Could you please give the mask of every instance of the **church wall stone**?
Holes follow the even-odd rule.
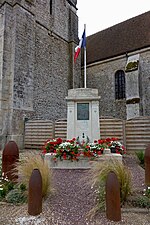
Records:
[[[24,9],[16,5],[13,10],[14,12],[16,29],[15,36],[15,51],[14,68],[14,72],[13,99],[13,107],[16,109],[33,110],[33,84],[34,76],[35,64],[34,66],[35,60],[35,21],[33,15]]]
[[[35,20],[40,23],[40,24],[44,26],[48,29],[51,29],[53,24],[53,17],[54,16],[50,15],[50,1],[48,0],[36,0],[35,7],[35,12],[33,12],[35,16]]]
[[[100,116],[108,117],[110,116],[119,118],[126,119],[126,101],[124,100],[115,100],[115,72],[118,70],[124,70],[126,62],[126,58],[122,57],[121,59],[112,60],[93,65],[94,66],[89,66],[87,69],[87,87],[92,88],[98,88],[99,92],[100,100]]]
[[[107,117],[105,116],[116,117],[122,119],[127,119],[126,103],[126,99],[120,100],[115,100],[115,72],[118,70],[123,70],[125,73],[125,79],[130,74],[125,72],[125,68],[127,61],[127,57],[125,56],[121,56],[107,60],[92,65],[88,65],[87,70],[87,87],[94,88],[98,88],[99,92],[100,97],[101,95],[100,104],[100,116],[102,116]],[[149,72],[150,70],[150,50],[145,49],[140,52],[139,66],[138,71],[139,77],[138,81],[140,102],[140,109],[139,116],[149,116],[150,114],[150,78]],[[131,84],[131,87],[134,88],[134,85]],[[135,54],[133,53],[129,53],[133,55]],[[134,93],[134,89],[132,92]],[[127,95],[129,94],[131,93],[127,93]]]
[[[141,101],[140,103],[141,115],[146,116],[150,116],[150,49],[140,54],[140,65],[139,63],[140,71],[140,78],[139,76],[140,84],[139,88],[140,90],[140,95]]]
[[[63,41],[63,43],[57,36],[49,35],[43,27],[37,26],[36,29],[36,41],[35,66],[34,89],[34,103],[35,117],[47,119],[52,119],[66,117],[66,105],[65,98],[67,94],[68,87],[69,71],[69,50],[67,42]]]
[[[53,10],[54,12],[54,19],[53,28],[57,34],[58,35],[62,37],[66,40],[68,40],[69,30],[69,22],[68,24],[69,18],[69,6],[67,2],[68,1],[55,1],[55,6]]]
[[[23,147],[24,129],[24,122],[27,118],[46,119],[55,120],[63,117],[67,118],[66,99],[68,89],[73,87],[73,82],[78,85],[80,76],[75,81],[73,78],[77,69],[80,73],[79,64],[75,69],[73,63],[73,52],[78,38],[78,21],[76,13],[76,8],[67,1],[52,1],[52,10],[50,13],[50,0],[36,1],[21,0],[21,1],[16,0],[14,1],[5,1],[0,4],[0,30],[4,30],[0,38],[0,69],[1,73],[0,86],[0,113],[3,117],[0,121],[0,149],[10,139],[16,140],[19,146]]]

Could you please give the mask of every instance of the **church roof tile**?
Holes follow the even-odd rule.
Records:
[[[94,34],[87,37],[87,65],[91,63],[97,62],[102,60],[107,59],[118,56],[124,54],[150,46],[150,11],[147,12],[120,23],[109,28]]]

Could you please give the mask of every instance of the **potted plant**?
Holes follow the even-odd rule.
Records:
[[[56,153],[56,150],[61,143],[63,142],[61,138],[56,138],[58,139],[48,139],[45,143],[43,147],[43,151],[42,152],[43,154],[50,153]]]
[[[126,149],[125,148],[121,143],[121,142],[118,141],[118,139],[114,140],[113,140],[109,143],[109,147],[111,151],[111,153],[115,153],[120,154],[122,155],[126,153]]]
[[[73,161],[74,160],[78,161],[79,160],[78,158],[80,155],[79,147],[80,149],[80,147],[76,141],[76,139],[74,138],[70,140],[67,140],[67,141],[60,144],[59,145],[57,149],[56,148],[56,152],[55,159],[59,158],[61,160],[69,160]]]

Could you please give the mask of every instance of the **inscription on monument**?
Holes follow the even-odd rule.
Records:
[[[77,120],[89,120],[89,103],[77,103]]]

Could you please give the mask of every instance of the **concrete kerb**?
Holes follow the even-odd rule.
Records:
[[[135,213],[141,213],[145,214],[150,213],[150,209],[146,208],[121,208],[121,212],[124,213],[122,212],[126,213],[124,212],[129,213],[127,212],[132,213],[130,212]]]
[[[95,159],[97,160],[89,160],[89,159],[82,156],[79,157],[79,161],[61,160],[57,159],[59,160],[54,161],[54,155],[50,153],[46,153],[48,154],[45,154],[44,159],[48,164],[49,168],[56,169],[91,169],[95,163],[99,162],[103,162],[108,160],[108,161],[112,159],[116,159],[122,162],[122,155],[113,153],[109,154],[106,154],[102,155],[98,158]]]

